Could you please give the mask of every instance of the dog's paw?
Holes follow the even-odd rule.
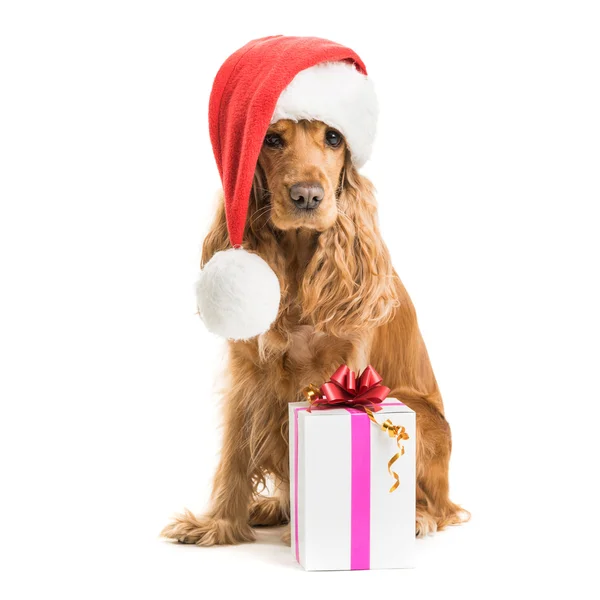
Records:
[[[286,545],[291,546],[291,526],[289,525],[287,526],[286,526],[281,536],[281,538],[282,542]]]
[[[184,514],[176,516],[173,522],[166,526],[161,532],[161,536],[181,543],[194,544],[202,546],[237,544],[245,542],[251,542],[255,540],[255,535],[249,524],[225,519],[218,519],[207,516],[197,517],[188,510],[185,510]]]
[[[428,535],[430,535],[436,532],[438,528],[436,519],[431,515],[424,511],[420,511],[417,507],[416,518],[416,538],[422,538]]]
[[[289,516],[288,512],[278,497],[258,497],[253,503],[250,508],[249,522],[251,526],[277,526],[289,523]]]

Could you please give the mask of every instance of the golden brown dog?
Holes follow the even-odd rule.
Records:
[[[283,295],[278,318],[269,331],[249,341],[229,342],[229,383],[225,403],[224,443],[208,512],[199,518],[187,511],[164,529],[162,535],[182,542],[202,545],[229,544],[255,540],[253,525],[285,525],[289,518],[288,467],[288,402],[303,400],[301,390],[310,383],[322,384],[342,362],[359,372],[369,363],[382,375],[393,396],[408,404],[417,413],[417,478],[416,535],[421,536],[467,519],[469,515],[448,498],[448,467],[451,449],[451,436],[442,401],[410,299],[394,269],[377,225],[376,204],[371,183],[352,166],[349,151],[341,134],[320,122],[281,120],[269,128],[256,170],[245,236],[245,247],[263,257],[278,275]],[[203,246],[202,263],[229,246],[223,203]],[[270,498],[259,494],[267,479],[273,479],[275,492]]]

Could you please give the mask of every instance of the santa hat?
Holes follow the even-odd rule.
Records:
[[[231,55],[221,67],[214,81],[209,104],[209,124],[212,146],[223,185],[227,226],[232,249],[216,253],[204,267],[197,285],[197,300],[199,313],[209,330],[230,339],[248,339],[268,330],[277,317],[280,300],[280,289],[277,276],[261,257],[242,249],[252,183],[259,154],[269,125],[282,119],[301,120],[319,120],[340,131],[345,138],[355,165],[361,167],[369,159],[375,133],[378,110],[372,82],[368,79],[365,65],[357,54],[348,48],[325,39],[310,37],[272,36],[251,41]]]

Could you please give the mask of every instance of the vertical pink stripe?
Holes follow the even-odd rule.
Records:
[[[354,409],[348,409],[351,413],[351,454],[352,458],[351,471],[351,570],[370,570],[370,499],[371,465],[370,420],[364,412]]]
[[[302,410],[307,410],[304,408],[296,408],[294,411],[294,534],[296,559],[300,564],[299,539],[299,534],[298,515],[299,511],[298,506],[298,448],[298,412]]]

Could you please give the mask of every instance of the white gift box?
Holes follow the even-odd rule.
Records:
[[[380,404],[381,410],[373,414],[380,425],[388,419],[395,425],[404,426],[409,438],[401,441],[405,451],[390,468],[399,475],[400,485],[395,491],[389,492],[395,481],[388,471],[388,462],[398,451],[397,441],[371,421],[364,411],[351,408],[327,408],[307,410],[309,403],[290,403],[289,410],[291,525],[292,552],[298,562],[307,570],[358,570],[414,567],[416,483],[416,423],[414,411],[396,399],[387,398]]]

